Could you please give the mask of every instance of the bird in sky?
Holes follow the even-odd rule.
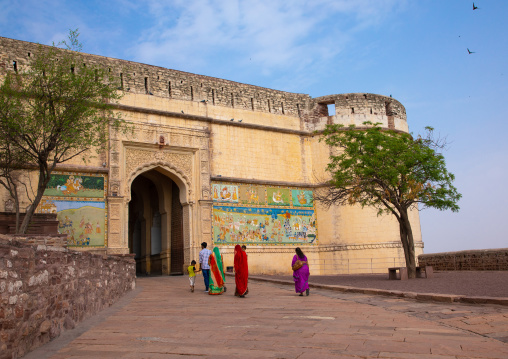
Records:
[[[476,52],[474,52],[470,51],[467,47],[468,54],[472,54]]]
[[[473,1],[473,10],[474,10],[478,9],[477,5],[476,7]]]

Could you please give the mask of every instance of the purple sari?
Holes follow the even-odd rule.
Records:
[[[307,289],[309,288],[308,281],[310,273],[309,270],[308,264],[304,264],[301,268],[295,271],[293,271],[293,278],[295,282],[295,292],[298,293],[302,293]],[[300,258],[296,255],[295,254],[292,261],[292,267],[297,260],[308,262],[307,261],[307,257]]]

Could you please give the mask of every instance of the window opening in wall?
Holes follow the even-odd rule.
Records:
[[[148,95],[149,92],[148,85],[148,77],[145,77],[144,79],[145,91]]]
[[[272,112],[271,111],[270,99],[267,100],[268,106],[268,112]]]
[[[121,83],[120,86],[123,91],[124,85],[123,73],[120,73],[120,79]]]
[[[354,108],[351,108],[351,113],[354,114]]]
[[[224,88],[222,86],[221,91],[224,91]]]
[[[215,105],[215,93],[213,88],[212,91],[212,104]]]
[[[334,116],[336,115],[336,111],[335,104],[329,104],[327,105],[328,111],[328,116]]]
[[[108,68],[108,72],[110,73],[111,72],[111,68]]]
[[[301,105],[297,104],[297,111],[299,118],[301,115],[301,113],[300,106]]]
[[[70,71],[71,69],[71,74],[73,74],[74,76],[75,72],[75,68],[74,65],[71,65]]]
[[[13,61],[13,68],[16,73],[18,70],[17,66],[17,62],[15,61]]]
[[[181,80],[180,83],[183,84],[183,80]]]
[[[284,107],[284,105],[282,101],[281,104],[281,108],[282,114],[285,114]]]
[[[160,78],[158,74],[157,79],[158,81]]]
[[[136,73],[133,73],[133,76],[136,76]]]
[[[234,103],[234,95],[235,94],[231,93],[231,105],[233,108],[235,104]]]
[[[371,107],[370,110],[370,114],[373,114],[373,111]]]
[[[31,57],[31,53],[29,51],[28,53],[28,57]]]
[[[203,87],[203,83],[200,83],[200,87]]]
[[[171,81],[168,81],[168,94],[170,98],[172,95]]]
[[[193,87],[194,86],[190,86],[191,101],[192,100],[194,100]]]
[[[251,98],[251,107],[253,111],[254,109],[254,98]]]
[[[86,63],[83,63],[83,67],[87,68],[86,67]]]

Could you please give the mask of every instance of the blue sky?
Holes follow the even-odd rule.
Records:
[[[47,44],[65,39],[69,29],[79,28],[85,52],[129,60],[281,90],[308,94],[314,97],[337,93],[364,92],[391,95],[406,106],[410,131],[420,134],[428,124],[451,143],[445,154],[449,170],[456,175],[456,186],[463,195],[460,213],[425,210],[420,213],[426,253],[459,250],[508,247],[507,228],[502,224],[508,221],[507,168],[508,141],[503,138],[507,135],[508,53],[508,0],[476,0],[479,9],[472,11],[472,1],[462,0],[251,0],[176,0],[172,1],[138,0],[80,1],[56,0],[0,1],[0,36]],[[467,48],[476,53],[468,55]]]

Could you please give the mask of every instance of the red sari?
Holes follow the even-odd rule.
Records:
[[[245,252],[241,249],[240,245],[236,245],[235,248],[234,260],[235,280],[236,286],[235,295],[244,297],[248,292],[248,269],[247,256]]]

